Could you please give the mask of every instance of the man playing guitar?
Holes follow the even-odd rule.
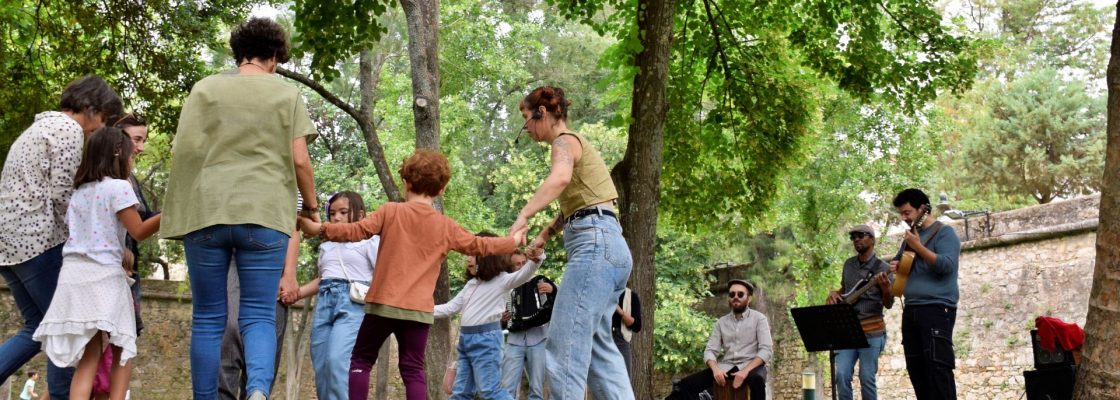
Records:
[[[861,400],[877,400],[876,376],[879,356],[885,345],[887,333],[883,315],[883,309],[892,307],[895,299],[891,295],[891,282],[888,277],[889,265],[878,257],[875,252],[876,239],[873,231],[868,225],[858,225],[849,229],[849,237],[857,254],[845,261],[842,271],[841,289],[830,293],[827,301],[829,305],[844,302],[854,305],[870,347],[859,349],[845,349],[836,352],[836,370],[835,377],[839,400],[852,400],[854,397],[851,383],[857,359],[860,365]]]
[[[956,399],[956,389],[953,371],[955,363],[952,339],[959,296],[958,271],[961,243],[953,228],[937,222],[932,218],[923,218],[930,209],[929,197],[920,190],[911,188],[901,191],[894,199],[893,204],[904,221],[912,227],[906,232],[903,247],[890,263],[890,272],[899,271],[899,260],[903,259],[903,251],[911,251],[916,255],[909,270],[908,279],[902,292],[904,299],[902,338],[908,373],[916,394],[917,400]],[[921,224],[913,226],[920,219]]]

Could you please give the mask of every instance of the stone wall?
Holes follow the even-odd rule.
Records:
[[[142,285],[143,293],[143,316],[146,327],[138,342],[138,355],[135,359],[131,382],[132,399],[177,400],[189,400],[191,396],[189,353],[191,316],[191,297],[183,282],[155,280],[145,280]],[[305,348],[300,359],[303,365],[297,385],[294,379],[289,383],[289,375],[294,376],[295,368],[286,368],[294,348],[288,340],[276,379],[272,398],[279,399],[287,398],[289,384],[297,391],[292,398],[299,399],[314,399],[314,377],[306,347],[309,341],[306,333],[300,334],[299,325],[303,317],[303,307],[299,304],[293,306],[289,315],[288,335],[297,335]],[[9,338],[22,326],[22,320],[7,287],[0,283],[0,341]],[[394,362],[392,362],[388,399],[404,398]],[[45,356],[40,353],[25,367],[45,373]],[[12,387],[16,390],[22,388],[23,379],[15,379]],[[397,359],[393,354],[391,360]]]
[[[1084,326],[1095,261],[1095,244],[1099,196],[1088,196],[1061,202],[990,214],[990,227],[983,215],[972,216],[968,224],[970,241],[963,243],[960,265],[960,300],[954,335],[957,365],[956,376],[959,398],[966,400],[1019,400],[1024,394],[1023,371],[1033,369],[1030,332],[1038,315],[1049,315]],[[756,300],[756,307],[767,309],[775,341],[775,359],[769,382],[773,399],[801,398],[801,373],[806,370],[818,371],[818,399],[830,398],[827,377],[827,356],[822,354],[823,362],[810,358],[803,350],[802,343],[789,315],[788,306],[779,299],[767,299],[764,292]],[[881,357],[878,382],[880,399],[915,399],[906,371],[900,335],[901,307],[897,305],[885,315],[888,326],[888,344]],[[741,265],[715,272],[720,291],[729,277],[745,276],[749,265]],[[726,312],[725,298],[717,297],[705,301],[702,308],[714,316]],[[964,221],[946,221],[955,228],[964,241]],[[879,242],[891,249],[900,242],[896,236]],[[859,392],[857,378],[853,384]]]

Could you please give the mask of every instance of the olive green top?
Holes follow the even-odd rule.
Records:
[[[587,207],[617,199],[618,195],[606,165],[598,151],[585,138],[578,134],[570,132],[565,132],[560,135],[571,135],[579,140],[582,146],[582,155],[579,160],[574,166],[571,180],[559,197],[561,210],[565,217],[571,216],[574,212]]]
[[[298,89],[272,74],[240,75],[235,71],[205,77],[195,84],[182,109],[175,138],[172,143],[172,165],[165,197],[161,230],[162,237],[177,239],[193,231],[219,224],[253,224],[277,230],[290,235],[296,228],[297,185],[291,144],[296,138],[306,137],[309,144],[318,135],[310,119],[303,99]]]

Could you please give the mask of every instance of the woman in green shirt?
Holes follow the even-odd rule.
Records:
[[[592,396],[599,399],[634,399],[624,358],[612,341],[595,339],[612,337],[611,325],[617,301],[626,285],[632,266],[632,259],[614,210],[614,203],[618,195],[605,163],[596,149],[587,139],[567,128],[569,102],[560,88],[545,86],[534,89],[521,101],[520,110],[526,121],[524,129],[533,140],[551,144],[550,173],[520,212],[510,231],[515,232],[525,226],[530,218],[554,200],[559,202],[561,213],[529,246],[541,248],[552,234],[563,229],[567,259],[563,279],[565,290],[558,293],[553,310],[547,343],[550,398],[554,400],[583,399],[585,386],[590,388]]]
[[[276,347],[274,309],[279,286],[286,292],[299,290],[294,278],[280,282],[288,240],[296,228],[297,187],[304,200],[302,211],[311,218],[318,219],[312,169],[306,145],[317,135],[299,90],[274,75],[278,64],[288,61],[289,37],[280,25],[269,19],[253,18],[234,29],[229,40],[238,68],[197,81],[184,104],[172,148],[172,168],[167,190],[162,231],[165,238],[183,240],[193,297],[191,352],[192,385],[195,399],[216,399],[220,343],[227,314],[226,280],[231,258],[235,259],[241,285],[238,325],[245,343],[247,378],[246,390],[250,400],[266,399],[273,379]]]

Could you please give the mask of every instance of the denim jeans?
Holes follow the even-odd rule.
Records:
[[[240,285],[235,263],[231,263],[231,269],[228,275],[227,285],[227,320],[222,339],[222,348],[218,386],[219,398],[223,400],[246,400],[250,394],[246,391],[247,375],[244,351],[244,343],[241,336],[238,322]],[[289,307],[281,302],[277,301],[276,306],[276,356],[277,363],[273,368],[273,375],[277,372],[281,353],[283,340],[287,325]],[[269,390],[276,384],[274,380]]]
[[[549,338],[547,342],[550,396],[554,400],[584,399],[585,388],[598,400],[633,399],[634,395],[623,358],[613,340],[611,327],[613,314],[619,297],[624,289],[632,267],[632,258],[617,220],[611,216],[591,215],[568,222],[565,227],[564,237],[568,260],[563,277],[563,289],[558,292],[549,329]]]
[[[364,316],[363,305],[352,302],[349,296],[349,283],[343,280],[333,279],[321,279],[310,335],[310,353],[315,375],[315,384],[318,400],[344,400],[348,399],[350,357]]]
[[[192,332],[190,353],[193,395],[195,400],[210,400],[218,398],[217,391],[221,343],[227,316],[227,275],[231,259],[235,259],[241,288],[238,324],[244,343],[247,381],[246,392],[260,391],[268,395],[274,375],[275,355],[277,344],[275,333],[275,303],[289,237],[282,232],[252,224],[236,225],[215,225],[188,233],[184,238],[184,248],[193,298]]]
[[[24,327],[0,346],[0,383],[10,376],[41,351],[41,343],[34,341],[31,336],[37,328],[50,305],[57,283],[62,264],[62,245],[60,244],[29,260],[19,264],[8,266],[0,266],[0,272],[8,286],[24,321]],[[47,360],[47,385],[52,399],[68,399],[71,379],[74,372],[74,368],[59,368]]]
[[[836,386],[839,399],[844,400],[853,400],[852,381],[855,365],[858,359],[860,372],[861,400],[877,400],[877,388],[876,379],[879,357],[886,343],[886,334],[875,337],[868,337],[869,347],[861,349],[847,349],[838,351],[835,359],[836,365]]]
[[[543,400],[546,369],[546,346],[547,340],[531,346],[523,346],[507,344],[504,349],[501,374],[502,378],[502,385],[515,399],[518,395],[523,371],[527,372],[529,385],[529,400]]]
[[[501,328],[498,323],[484,325],[461,327],[458,347],[458,368],[452,390],[451,400],[474,400],[476,393],[482,400],[513,400],[511,393],[501,386],[502,343],[503,339]]]

